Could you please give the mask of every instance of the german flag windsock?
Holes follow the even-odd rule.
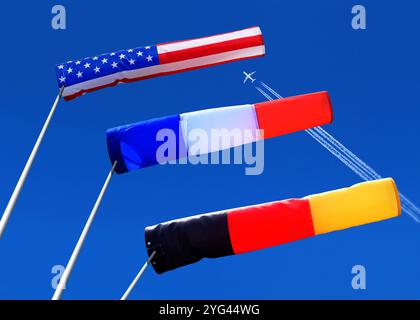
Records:
[[[253,251],[329,232],[348,228],[399,216],[401,212],[398,191],[392,178],[366,182],[354,185],[350,187],[305,197],[301,199],[291,199],[196,216],[171,221],[145,228],[145,240],[149,256],[156,250],[153,266],[156,272],[160,274],[170,270],[196,262],[204,258],[213,258]]]

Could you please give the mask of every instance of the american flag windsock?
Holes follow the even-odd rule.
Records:
[[[312,195],[301,199],[291,199],[189,217],[158,224],[145,228],[145,238],[147,250],[149,256],[156,251],[152,266],[158,274],[199,261],[203,258],[213,258],[243,253],[279,245],[289,242],[317,235],[401,216],[401,209],[398,192],[395,183],[391,178],[359,183],[348,188]]]
[[[123,173],[157,164],[163,163],[159,156],[162,145],[170,146],[177,151],[167,156],[164,160],[170,161],[192,156],[214,152],[257,141],[331,123],[333,119],[332,106],[327,92],[319,92],[260,103],[209,109],[163,117],[109,129],[107,135],[108,153],[112,164],[117,160],[116,173]],[[200,148],[199,152],[192,151],[195,138],[192,133],[197,130],[209,137],[217,131],[230,137],[222,143],[217,145],[210,145]],[[159,133],[165,134],[166,130],[174,136],[170,141],[159,137]],[[236,131],[239,136],[229,136],[229,134]]]
[[[113,86],[119,83],[126,83],[158,76],[172,74],[249,58],[259,57],[265,55],[265,49],[262,34],[259,27],[253,27],[247,29],[206,37],[134,48],[107,53],[78,60],[65,62],[56,66],[56,74],[59,88],[64,87],[63,96],[65,100],[71,100],[87,92],[91,92],[106,87]]]

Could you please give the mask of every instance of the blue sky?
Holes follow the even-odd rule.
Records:
[[[353,1],[166,1],[157,4],[129,0],[118,4],[95,1],[61,1],[67,10],[67,31],[56,31],[51,28],[51,8],[57,2],[45,1],[41,4],[28,1],[3,4],[0,22],[3,48],[0,52],[1,76],[0,129],[1,145],[0,206],[5,206],[57,92],[54,68],[56,63],[118,49],[209,35],[257,25],[262,29],[266,44],[266,57],[104,89],[69,102],[61,102],[0,245],[0,299],[50,299],[53,293],[51,268],[58,264],[66,264],[110,167],[105,145],[105,129],[150,118],[213,107],[259,102],[265,99],[250,85],[243,85],[242,70],[258,72],[254,75],[285,96],[324,90],[330,91],[336,119],[326,129],[384,176],[392,176],[403,193],[415,202],[420,203],[420,190],[415,182],[420,178],[418,142],[420,113],[418,109],[419,74],[418,13],[420,5],[408,0],[395,4],[366,0],[367,31],[354,31],[351,27]],[[304,133],[300,132],[267,141],[265,145],[265,170],[261,176],[244,176],[244,166],[157,166],[114,177],[64,294],[63,299],[119,299],[146,258],[143,230],[145,226],[183,216],[311,194],[359,183],[360,179]],[[133,292],[132,299],[292,299],[333,298],[364,299],[419,298],[420,278],[419,225],[407,216],[242,255],[204,261],[159,276],[150,268]],[[351,267],[357,264],[365,265],[367,272],[367,290],[357,292],[351,288]]]

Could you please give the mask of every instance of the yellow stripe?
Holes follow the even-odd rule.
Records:
[[[354,185],[350,187],[306,197],[310,203],[311,210],[315,234],[320,234],[387,219],[401,215],[401,209],[398,192],[395,182],[392,178],[366,182]]]

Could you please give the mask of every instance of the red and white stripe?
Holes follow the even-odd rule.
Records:
[[[113,86],[119,83],[126,83],[154,77],[207,67],[224,63],[245,59],[263,56],[265,52],[263,37],[259,27],[254,27],[246,29],[218,35],[194,39],[160,44],[157,45],[159,64],[150,67],[120,72],[69,86],[64,89],[63,96],[67,101],[88,92],[94,91],[106,87]]]

